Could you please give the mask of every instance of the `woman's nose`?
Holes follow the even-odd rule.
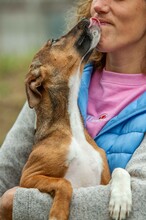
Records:
[[[93,0],[93,7],[96,13],[105,13],[109,12],[110,8],[110,6],[111,0]]]

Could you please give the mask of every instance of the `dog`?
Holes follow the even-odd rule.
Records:
[[[97,146],[84,127],[82,118],[78,109],[77,101],[81,78],[83,69],[89,58],[92,52],[100,40],[101,32],[99,22],[94,18],[82,20],[70,31],[64,36],[57,40],[49,40],[43,48],[35,55],[25,80],[27,97],[30,108],[34,108],[36,113],[37,120],[36,124],[35,143],[29,157],[27,162],[24,166],[20,182],[20,187],[31,188],[36,188],[43,192],[48,193],[54,198],[48,219],[51,220],[67,220],[69,217],[69,210],[73,188],[95,186],[101,184],[107,184],[111,181],[111,194],[109,206],[111,217],[115,219],[124,219],[131,209],[131,196],[130,175],[124,170],[119,168],[114,171],[111,177],[105,152]]]

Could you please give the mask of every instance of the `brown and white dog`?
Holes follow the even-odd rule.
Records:
[[[100,38],[100,28],[95,19],[91,20],[83,19],[66,35],[55,41],[48,41],[46,45],[35,55],[28,74],[26,78],[26,89],[29,106],[35,109],[37,120],[35,139],[35,144],[26,164],[24,168],[20,182],[20,187],[33,188],[37,188],[42,192],[50,193],[54,198],[53,204],[49,216],[49,220],[67,220],[69,217],[69,208],[72,195],[72,188],[94,186],[101,184],[108,184],[111,178],[105,153],[101,148],[100,149],[89,135],[84,127],[78,107],[77,103],[78,93],[80,85],[81,76],[84,66],[88,59],[91,53],[98,43]],[[124,219],[131,209],[131,197],[130,178],[128,173],[124,170],[120,169],[116,169],[112,175],[111,186],[110,211],[112,218],[119,219]]]

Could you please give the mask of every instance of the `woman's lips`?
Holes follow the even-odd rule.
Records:
[[[99,18],[91,17],[90,19],[90,23],[89,28],[92,26],[98,26],[99,27],[108,25],[112,25],[112,23],[107,19]]]
[[[92,26],[96,26],[100,27],[100,22],[97,18],[93,17],[90,18],[90,23],[89,28]]]
[[[109,23],[105,22],[100,22],[101,27],[102,26],[109,25]]]
[[[100,26],[105,25],[111,25],[111,22],[110,21],[105,19],[100,19],[99,17]]]

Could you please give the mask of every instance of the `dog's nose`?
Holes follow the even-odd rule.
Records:
[[[83,29],[88,28],[90,24],[90,20],[86,19],[88,18],[84,18],[79,22],[78,27],[79,29]]]

